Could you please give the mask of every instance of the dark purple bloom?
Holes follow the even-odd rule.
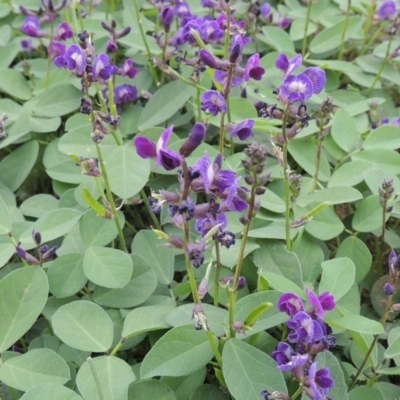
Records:
[[[229,137],[235,137],[237,136],[240,140],[246,140],[253,136],[253,132],[252,130],[254,126],[255,121],[251,119],[247,119],[236,125],[232,124],[231,128],[229,125],[228,127],[230,131]]]
[[[304,311],[304,304],[301,298],[296,295],[297,294],[291,293],[284,293],[279,297],[277,308],[278,306],[279,311],[287,313],[288,315],[292,317],[298,313],[300,311]]]
[[[41,31],[40,24],[40,22],[38,18],[34,16],[28,16],[25,20],[21,28],[21,31],[27,35],[31,37],[35,37],[39,38],[43,37],[47,37],[49,35],[45,32]]]
[[[183,17],[191,14],[189,5],[186,2],[182,1],[177,1],[174,9],[175,15],[181,18]]]
[[[161,135],[157,143],[156,144],[146,137],[140,136],[136,136],[134,139],[134,143],[136,147],[137,152],[139,156],[145,159],[150,158],[155,160],[157,165],[161,165],[167,170],[172,170],[176,168],[181,165],[182,161],[181,155],[176,152],[172,150],[167,149],[168,143],[173,131],[173,126],[169,126]]]
[[[388,20],[393,19],[396,14],[396,5],[395,1],[391,0],[385,0],[379,8],[378,13],[379,18],[382,19],[386,19]]]
[[[27,252],[19,246],[16,246],[16,252],[18,256],[22,259],[26,261],[31,265],[37,265],[39,264],[39,260]]]
[[[211,216],[207,217],[200,218],[196,221],[195,228],[197,232],[201,233],[203,237],[215,226],[221,224],[220,228],[218,229],[223,230],[227,227],[228,223],[227,219],[224,213],[219,213],[215,218]]]
[[[280,69],[283,73],[285,78],[292,74],[296,70],[301,66],[302,62],[302,58],[301,54],[298,54],[291,59],[289,60],[286,55],[287,54],[281,53],[280,53],[277,58],[275,64],[276,68]]]
[[[75,44],[70,45],[66,52],[63,56],[56,57],[54,60],[55,65],[60,68],[67,68],[73,73],[77,75],[83,75],[86,67],[86,57],[85,53],[81,47]]]
[[[179,151],[182,156],[186,157],[190,156],[195,149],[204,141],[206,134],[206,128],[204,124],[202,123],[196,123],[192,129],[190,135],[181,147]]]
[[[201,100],[202,105],[201,106],[201,110],[205,111],[209,111],[212,115],[216,116],[220,112],[225,114],[227,111],[227,107],[226,102],[224,98],[218,91],[214,90],[210,90],[203,93]]]
[[[58,40],[64,41],[73,37],[73,32],[69,25],[65,22],[62,22],[57,29],[55,36],[55,39]]]
[[[106,53],[116,53],[118,50],[118,45],[115,41],[111,40],[107,42],[106,47]]]
[[[280,14],[279,15],[279,19],[277,23],[277,26],[283,29],[285,29],[289,27],[292,21],[288,18],[284,17]]]
[[[226,87],[227,83],[228,74],[226,71],[222,70],[216,70],[214,76],[215,80],[219,83],[223,85],[224,89]],[[233,76],[231,80],[231,86],[234,87],[238,86],[243,83],[243,78],[238,76]]]
[[[136,101],[138,97],[137,96],[137,90],[135,86],[127,84],[123,84],[116,87],[115,86],[114,93],[114,99],[116,103],[117,104],[121,104]]]
[[[215,8],[218,4],[218,2],[214,0],[201,0],[201,5],[202,7]]]
[[[300,353],[294,351],[290,345],[284,342],[280,342],[277,347],[277,348],[272,354],[272,356],[278,364],[278,369],[281,371],[285,371],[292,370],[297,367],[303,366],[309,359],[309,355],[305,354],[301,355]]]
[[[189,256],[189,259],[191,263],[194,268],[199,268],[204,262],[205,256],[204,258],[204,253],[206,249],[205,240],[203,239],[197,243],[188,243],[186,246],[187,251]]]
[[[247,82],[251,78],[257,80],[261,80],[264,73],[265,73],[265,69],[264,68],[260,66],[260,58],[258,53],[255,54],[249,58],[246,64],[244,75],[244,80]]]
[[[267,18],[271,15],[272,9],[271,5],[269,3],[265,3],[261,8],[261,16],[266,19]]]
[[[324,89],[326,82],[326,76],[325,71],[320,68],[316,67],[310,67],[305,70],[302,74],[306,75],[310,79],[313,84],[313,92],[314,94],[318,94]]]
[[[328,292],[325,292],[318,296],[312,291],[306,287],[306,292],[311,306],[313,310],[318,317],[322,319],[325,311],[330,311],[334,309],[336,305],[334,297]]]
[[[218,236],[217,238],[219,243],[221,243],[221,245],[229,249],[230,247],[231,246],[235,244],[236,240],[236,235],[233,233],[229,231],[223,231],[222,233],[218,234]],[[222,226],[220,229],[222,230]]]
[[[93,63],[92,80],[102,82],[106,81],[113,75],[117,72],[118,68],[117,66],[111,64],[107,55],[105,53],[97,55]]]
[[[172,7],[170,6],[163,8],[160,12],[160,19],[166,30],[167,31],[169,31],[170,26],[173,20],[174,15],[174,11]]]
[[[329,368],[325,367],[317,371],[317,362],[313,362],[310,367],[308,378],[308,386],[311,391],[307,391],[307,394],[312,397],[313,400],[324,400],[330,389],[334,387],[334,381],[331,377]]]
[[[25,39],[21,40],[21,46],[23,50],[29,53],[33,51],[34,49],[32,39]]]
[[[134,68],[132,59],[129,58],[125,60],[125,61],[121,68],[120,68],[118,72],[119,72],[121,76],[127,76],[130,78],[134,78],[137,74],[139,71],[138,69]]]
[[[390,296],[394,294],[395,292],[394,287],[388,282],[386,283],[385,283],[383,287],[384,293],[388,296]]]
[[[40,232],[36,231],[34,228],[32,232],[32,237],[37,246],[40,246],[42,239]]]
[[[60,56],[64,56],[64,55],[66,51],[66,46],[62,43],[54,41],[52,41],[49,45],[47,49],[48,49],[49,54],[53,60],[54,59]]]
[[[243,47],[243,41],[241,35],[234,35],[232,39],[232,42],[229,54],[229,61],[234,64],[235,64],[241,61],[242,57]]]
[[[313,83],[307,75],[303,74],[296,75],[298,76],[292,75],[288,76],[284,81],[280,88],[279,95],[282,102],[285,103],[289,102],[292,103],[298,101],[303,103],[313,95]]]
[[[291,333],[288,336],[288,340],[293,343],[297,343],[302,342],[308,343],[312,341],[319,341],[324,337],[323,331],[320,324],[316,321],[311,318],[306,312],[300,311],[293,318],[287,322],[287,326],[291,329]]]
[[[199,52],[200,59],[202,60],[204,64],[214,69],[217,69],[220,65],[221,64],[221,60],[216,57],[206,49],[201,49]],[[228,63],[227,66],[228,68]]]

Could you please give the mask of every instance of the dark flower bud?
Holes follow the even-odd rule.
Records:
[[[110,25],[109,26],[106,22],[102,21],[101,24],[101,25],[103,28],[104,29],[110,33],[114,32],[113,31],[113,30]]]
[[[16,252],[18,256],[22,259],[26,261],[31,265],[38,265],[39,263],[39,261],[33,256],[27,252],[19,246],[16,246]]]
[[[195,329],[198,330],[204,329],[206,331],[210,330],[209,329],[209,328],[205,314],[202,306],[200,303],[196,303],[193,309],[192,315],[192,319],[196,320],[195,321]]]
[[[243,88],[241,92],[241,93],[240,97],[245,98],[247,98],[247,89],[245,88]]]
[[[259,212],[261,205],[260,200],[256,200],[256,201],[253,208],[253,216],[254,216]]]
[[[261,164],[257,166],[255,171],[257,175],[258,174],[261,174],[263,172],[265,165],[263,164]]]
[[[84,97],[79,101],[81,101],[80,108],[80,112],[83,114],[90,115],[93,110],[92,105],[92,101],[88,98]]]
[[[187,157],[191,155],[194,150],[204,141],[206,134],[206,128],[204,124],[200,123],[196,123],[192,129],[190,135],[181,147],[179,151],[180,153],[183,157]]]
[[[251,164],[246,160],[241,160],[241,162],[243,166],[246,170],[251,170]]]
[[[244,276],[240,276],[237,285],[237,290],[241,290],[247,286],[247,281],[245,277]]]
[[[131,27],[127,27],[125,28],[124,28],[121,32],[116,35],[116,38],[119,39],[128,35],[131,31]]]
[[[116,53],[118,51],[118,47],[117,43],[112,40],[110,40],[106,45],[106,52],[109,53]]]
[[[267,157],[267,150],[265,146],[254,142],[249,145],[245,150],[245,154],[250,158],[251,162],[253,165],[257,165],[265,162],[265,161]]]
[[[199,56],[202,62],[206,65],[214,69],[217,69],[218,66],[220,61],[211,53],[207,50],[205,49],[201,49],[199,53]]]
[[[247,176],[244,177],[245,182],[249,185],[253,185],[254,184],[254,180],[252,176],[247,175]]]
[[[195,210],[195,206],[193,202],[189,199],[188,200],[181,201],[183,202],[178,206],[178,213],[184,216],[187,221],[194,218]]]
[[[230,63],[235,64],[239,61],[241,60],[242,56],[243,47],[243,43],[242,39],[240,35],[235,35],[233,38],[233,42],[229,55],[229,59]]]
[[[39,232],[34,229],[33,229],[32,233],[32,237],[37,246],[40,246],[42,240],[40,232]]]
[[[249,223],[249,219],[245,216],[243,215],[239,218],[239,222],[243,224],[243,225],[247,225]]]
[[[384,293],[388,296],[392,296],[395,292],[394,287],[388,282],[386,283],[385,283],[383,287]]]
[[[233,330],[237,333],[246,334],[245,327],[244,323],[240,321],[234,321],[232,324],[232,326]]]
[[[200,242],[193,244],[195,243],[189,243],[187,244],[186,249],[188,253],[189,259],[191,263],[194,268],[198,268],[202,265],[203,265],[205,257],[204,258],[204,253],[206,249],[205,242],[205,240],[201,240]]]
[[[173,218],[174,216],[178,211],[178,206],[174,205],[169,205],[167,210],[170,217]]]
[[[101,173],[98,166],[98,159],[93,157],[88,158],[82,157],[80,157],[80,162],[79,166],[81,167],[82,173],[83,174],[89,176],[97,177],[101,176]]]
[[[208,284],[208,280],[207,278],[203,278],[200,283],[198,287],[198,294],[200,299],[201,299],[207,294],[209,289]]]
[[[217,238],[220,243],[224,246],[228,248],[230,248],[230,246],[235,244],[235,240],[236,238],[235,234],[229,231],[225,231],[220,234],[219,234]]]
[[[167,32],[168,32],[173,19],[174,13],[174,11],[172,7],[170,5],[169,7],[165,7],[165,8],[161,10],[160,15],[161,22],[162,22],[166,31]]]
[[[85,30],[82,32],[78,33],[79,45],[84,49],[86,49],[88,43],[89,35],[87,31]]]
[[[156,214],[160,214],[162,207],[159,203],[159,201],[153,197],[152,196],[148,196],[148,202],[150,206],[153,213]]]
[[[400,303],[396,303],[392,305],[391,310],[394,312],[400,312]]]
[[[49,250],[49,246],[46,244],[44,245],[42,245],[39,249],[38,248],[39,254],[43,254],[47,252]]]
[[[42,259],[44,261],[49,261],[54,258],[56,252],[58,248],[59,247],[55,246],[51,248],[48,251],[43,254]]]
[[[266,189],[265,187],[257,187],[255,190],[255,194],[258,195],[263,195],[265,193]]]
[[[386,212],[389,213],[393,211],[393,206],[389,206],[386,208]]]
[[[265,186],[269,181],[271,174],[271,172],[267,173],[267,174],[260,177],[259,178],[258,183],[259,181],[260,186]]]

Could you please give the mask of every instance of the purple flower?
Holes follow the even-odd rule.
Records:
[[[388,20],[393,19],[393,18],[396,14],[396,5],[395,1],[391,0],[387,0],[383,2],[383,4],[379,7],[378,14],[379,18]]]
[[[32,39],[25,39],[21,40],[21,46],[23,50],[29,53],[33,51],[34,49]]]
[[[247,119],[236,125],[227,126],[230,131],[229,137],[235,137],[237,136],[240,140],[246,140],[253,136],[253,132],[252,130],[254,126],[255,121],[251,119]]]
[[[330,311],[334,309],[336,305],[334,297],[328,292],[324,292],[318,297],[314,292],[307,288],[306,287],[306,292],[311,306],[318,317],[322,319],[325,311]]]
[[[256,80],[261,80],[264,73],[265,73],[265,69],[264,68],[260,66],[260,58],[258,53],[256,53],[248,59],[245,69],[244,74],[244,79],[247,83],[251,77],[252,78]]]
[[[97,55],[93,63],[92,80],[102,82],[106,81],[113,75],[117,72],[118,68],[117,66],[111,64],[107,55],[105,53]]]
[[[133,102],[137,100],[137,90],[135,86],[127,84],[123,84],[116,87],[115,86],[114,93],[114,99],[116,103],[117,104],[121,104],[131,102]]]
[[[55,65],[59,68],[67,68],[73,73],[77,75],[83,75],[85,71],[86,65],[86,57],[85,53],[81,47],[75,44],[69,46],[64,56],[59,56],[54,59]]]
[[[106,53],[116,53],[118,50],[118,46],[116,42],[112,40],[111,40],[107,42],[106,47]]]
[[[280,13],[279,15],[279,19],[277,23],[277,26],[283,29],[285,29],[289,27],[291,23],[291,20],[289,18],[283,17]]]
[[[16,246],[16,252],[18,256],[22,259],[26,261],[31,265],[37,265],[39,264],[39,260],[27,252],[19,246]]]
[[[265,3],[261,8],[261,16],[265,19],[269,17],[271,15],[272,9],[271,5],[269,3]]]
[[[21,31],[27,35],[31,37],[35,37],[39,38],[43,37],[47,37],[48,35],[47,33],[40,30],[40,22],[38,18],[34,16],[28,16],[25,20],[21,28]]]
[[[334,387],[334,381],[331,377],[329,368],[325,367],[317,371],[317,362],[313,362],[310,367],[308,378],[309,390],[307,390],[307,394],[314,400],[324,400],[330,389]]]
[[[383,290],[386,295],[389,296],[393,295],[395,292],[395,290],[393,286],[388,282],[386,282],[383,287]]]
[[[229,61],[233,64],[240,62],[242,58],[243,47],[244,47],[243,41],[241,35],[234,35],[232,39],[232,43],[231,46],[229,53]]]
[[[202,105],[201,106],[201,110],[205,111],[209,111],[212,115],[216,116],[220,112],[225,114],[227,111],[227,107],[226,102],[224,98],[218,91],[214,90],[210,90],[203,93],[201,100]]]
[[[186,157],[190,156],[195,149],[204,141],[206,134],[206,128],[204,124],[200,123],[196,123],[192,129],[190,135],[181,147],[179,151],[182,156]]]
[[[284,103],[290,102],[291,103],[298,101],[303,103],[313,95],[313,83],[307,75],[303,74],[296,75],[298,76],[292,75],[288,76],[284,81],[281,87],[279,92],[280,100]]]
[[[125,61],[121,68],[118,71],[121,76],[127,76],[130,78],[134,78],[137,74],[139,71],[138,69],[134,68],[132,59],[129,58],[125,60]]]
[[[204,258],[204,253],[206,249],[205,239],[201,239],[198,243],[187,243],[186,248],[188,253],[189,259],[191,263],[194,268],[199,268],[204,262],[205,256]]]
[[[47,49],[52,59],[54,59],[59,56],[64,56],[64,55],[66,51],[66,46],[62,43],[54,41],[52,41],[49,45]]]
[[[136,147],[137,152],[139,156],[145,159],[150,158],[155,160],[157,165],[161,165],[167,170],[172,170],[176,168],[181,165],[182,161],[182,157],[176,152],[172,150],[167,149],[168,143],[173,131],[173,126],[171,126],[165,130],[164,130],[156,144],[146,137],[140,136],[136,136],[134,139],[134,143]]]
[[[226,71],[222,70],[216,70],[214,76],[215,80],[219,83],[223,85],[224,89],[226,87],[227,83],[228,74]],[[238,76],[233,76],[231,82],[231,86],[234,87],[238,86],[243,82],[243,78]]]
[[[285,293],[280,296],[280,297],[278,301],[278,305],[277,306],[280,312],[284,312],[288,314],[288,315],[292,317],[298,313],[300,311],[304,311],[304,304],[301,298],[295,294],[293,293]]]
[[[272,356],[278,364],[278,369],[281,371],[293,370],[295,368],[303,365],[307,362],[309,358],[309,354],[304,354],[302,355],[294,351],[290,345],[284,342],[280,342],[278,345],[276,351],[272,352]]]
[[[224,213],[218,213],[215,219],[213,216],[212,216],[201,218],[200,218],[196,221],[195,228],[197,232],[201,233],[203,237],[215,226],[221,224],[222,224],[219,229],[222,231],[227,227],[228,223],[227,217],[226,217]]]
[[[201,5],[202,7],[215,8],[218,4],[219,3],[214,0],[201,0]]]
[[[229,231],[223,231],[222,233],[218,234],[217,238],[219,243],[223,246],[229,249],[230,247],[231,246],[235,244],[236,240],[236,235],[233,233]],[[244,287],[247,283],[246,281],[244,285],[244,286],[240,288],[239,285],[244,283],[239,281],[238,284],[238,288],[240,289]],[[239,279],[245,279],[246,278],[242,277]]]
[[[288,336],[288,340],[293,343],[297,343],[302,342],[308,343],[312,341],[317,341],[321,340],[324,336],[324,334],[320,324],[316,321],[311,318],[306,312],[300,311],[293,318],[287,322],[287,326],[292,330]]]
[[[163,8],[160,12],[160,19],[165,28],[166,31],[169,31],[170,26],[173,20],[174,15],[174,11],[172,7],[170,6]]]
[[[276,68],[280,69],[283,73],[284,74],[284,78],[288,77],[290,75],[301,66],[302,62],[302,58],[301,54],[298,54],[291,59],[289,60],[286,55],[287,54],[282,53],[278,55],[278,56],[275,63]]]
[[[55,36],[55,39],[58,40],[64,41],[73,37],[73,32],[69,25],[65,22],[62,22],[57,29]]]
[[[324,89],[326,82],[326,76],[325,71],[320,68],[316,67],[310,67],[305,70],[302,74],[306,75],[310,79],[313,84],[313,92],[314,94],[318,94]]]
[[[191,14],[189,5],[185,2],[183,1],[180,1],[176,2],[174,10],[176,16],[180,17],[181,18],[185,16],[187,16]]]

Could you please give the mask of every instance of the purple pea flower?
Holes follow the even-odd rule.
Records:
[[[320,324],[316,321],[311,318],[306,312],[300,311],[293,318],[287,322],[287,326],[292,330],[288,336],[288,340],[293,343],[297,343],[302,342],[308,343],[312,341],[317,341],[321,340],[324,336],[324,334]]]
[[[227,84],[228,73],[226,71],[220,70],[216,70],[214,76],[215,80],[219,83],[225,88]],[[233,76],[231,80],[231,86],[234,87],[239,86],[243,81],[243,77]]]
[[[111,64],[107,55],[103,53],[96,56],[96,57],[93,63],[92,80],[94,81],[105,82],[113,75],[117,72],[118,68],[117,66]]]
[[[189,136],[182,146],[181,147],[179,151],[182,156],[185,157],[189,157],[196,148],[204,141],[206,134],[206,127],[204,124],[200,123],[196,123],[192,129]]]
[[[128,76],[128,77],[133,79],[138,73],[139,71],[138,69],[134,68],[132,59],[128,58],[129,59],[126,59],[122,66],[119,70],[118,73],[122,76]]]
[[[298,101],[303,103],[313,95],[313,83],[307,75],[303,74],[296,75],[291,75],[286,78],[280,88],[279,94],[280,100],[284,103],[290,102],[291,103]]]
[[[33,51],[34,49],[34,48],[33,44],[32,39],[25,39],[21,40],[21,43],[20,43],[23,50],[29,53]]]
[[[219,112],[226,114],[227,110],[227,106],[226,102],[224,98],[218,91],[214,90],[209,90],[204,92],[201,99],[201,110],[205,111],[209,111],[215,117]]]
[[[278,369],[281,371],[285,371],[292,370],[298,367],[302,366],[307,362],[309,358],[309,354],[304,354],[302,355],[294,351],[290,345],[284,342],[280,342],[278,345],[276,351],[272,352],[272,356],[278,364]]]
[[[27,35],[31,37],[35,37],[39,38],[46,37],[49,35],[45,32],[41,31],[40,26],[40,22],[38,18],[34,16],[28,16],[25,20],[21,28],[21,31]]]
[[[166,31],[168,32],[171,24],[173,20],[174,15],[174,11],[172,7],[170,6],[163,8],[160,12],[160,19]]]
[[[242,58],[243,47],[244,47],[243,41],[241,35],[235,35],[234,37],[233,35],[231,47],[229,53],[229,61],[233,64],[240,62]]]
[[[175,5],[174,11],[175,15],[181,18],[186,16],[191,15],[190,8],[188,4],[186,2],[182,1],[177,1]]]
[[[118,50],[118,46],[116,42],[112,40],[111,40],[107,42],[106,47],[106,53],[116,53]]]
[[[334,309],[336,305],[334,297],[328,292],[324,292],[318,296],[312,291],[306,287],[306,293],[308,297],[311,306],[313,310],[318,317],[322,319],[325,311],[330,311]]]
[[[251,77],[252,78],[256,80],[261,80],[264,73],[265,73],[265,69],[264,68],[260,66],[260,58],[258,53],[256,53],[248,59],[245,69],[244,74],[244,79],[247,83]]]
[[[385,20],[389,20],[393,19],[396,14],[397,10],[396,9],[396,5],[395,1],[391,0],[385,0],[379,8],[378,13],[379,18]]]
[[[292,317],[301,311],[304,311],[304,304],[301,298],[295,294],[293,293],[284,293],[279,297],[277,308],[278,306],[279,311],[287,313],[288,315]]]
[[[83,75],[86,67],[86,57],[85,53],[81,47],[75,44],[69,46],[64,56],[59,56],[54,59],[55,65],[59,68],[67,68],[73,73],[77,75]]]
[[[325,71],[320,68],[316,67],[310,67],[305,70],[302,74],[306,75],[311,81],[313,84],[313,94],[318,94],[322,91],[325,86],[326,82],[326,76]]]
[[[232,137],[237,137],[241,140],[246,140],[253,136],[253,132],[252,130],[254,126],[255,121],[251,119],[247,119],[236,125],[233,124],[227,125],[228,130],[230,130],[230,132],[229,136]]]
[[[310,367],[308,378],[308,389],[306,389],[306,393],[314,400],[325,400],[328,393],[330,389],[334,387],[334,381],[331,377],[329,368],[325,367],[317,371],[317,362],[313,362]]]
[[[265,19],[269,17],[270,16],[272,12],[272,8],[270,4],[269,3],[265,3],[261,8],[260,13],[261,11],[261,16]]]
[[[227,217],[224,213],[220,213],[215,217],[217,218],[209,217],[201,218],[196,221],[195,228],[197,232],[201,233],[203,237],[215,226],[221,224],[222,224],[219,229],[222,231],[227,227],[228,223]]]
[[[287,29],[290,25],[292,21],[288,18],[284,17],[280,14],[279,15],[279,19],[277,23],[277,26],[283,29]]]
[[[137,89],[135,86],[127,84],[123,84],[123,85],[116,86],[114,90],[114,97],[115,103],[120,105],[120,104],[132,102],[136,101],[138,97],[137,94]]]
[[[73,32],[69,25],[65,22],[62,22],[57,29],[55,36],[55,39],[58,40],[64,41],[73,37]]]
[[[302,62],[302,55],[298,54],[291,59],[289,60],[286,54],[282,53],[278,55],[278,56],[275,63],[276,68],[280,69],[283,73],[284,74],[284,78],[288,77],[290,75],[301,66]]]
[[[62,43],[54,41],[52,41],[48,46],[47,50],[53,60],[54,59],[60,56],[64,56],[64,55],[66,51],[66,46]]]
[[[198,268],[204,263],[204,259],[205,259],[204,253],[206,249],[206,244],[205,239],[203,239],[196,243],[187,243],[186,248],[188,253],[189,259],[191,263],[194,268]]]
[[[150,158],[155,160],[157,165],[161,165],[167,170],[172,170],[180,166],[182,162],[182,158],[180,154],[172,150],[167,149],[168,143],[173,131],[173,126],[169,126],[162,134],[156,144],[149,139],[145,137],[141,136],[136,136],[134,139],[134,143],[136,147],[137,152],[139,156],[145,159]]]

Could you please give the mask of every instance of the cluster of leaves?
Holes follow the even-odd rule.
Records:
[[[400,326],[396,318],[400,303],[399,258],[390,249],[399,249],[400,135],[399,121],[398,10],[394,2],[323,0],[302,2],[290,0],[268,4],[243,1],[140,2],[136,0],[59,2],[55,7],[51,0],[33,1],[11,0],[0,4],[0,393],[1,399],[109,400],[157,399],[172,400],[246,400],[304,398],[323,399],[307,391],[307,377],[299,382],[280,370],[272,354],[281,339],[286,339],[288,317],[278,308],[278,298],[287,291],[306,301],[309,289],[333,295],[337,305],[323,316],[336,338],[336,347],[315,356],[319,368],[329,368],[334,384],[328,395],[335,400],[392,400],[400,397]],[[208,232],[200,232],[190,220],[178,221],[176,214],[190,215],[197,205],[227,198],[205,180],[222,170],[235,177],[234,195],[246,202],[249,208],[226,214],[229,246],[218,222]],[[89,60],[81,69],[77,57],[67,51],[64,41],[74,50],[80,42],[101,66],[92,73]],[[292,82],[300,78],[314,86],[307,98],[291,97]],[[188,150],[188,135],[198,123],[207,126],[207,137]],[[250,164],[253,147],[243,148],[255,141],[270,153],[266,162]],[[141,150],[131,139],[155,143],[170,125],[169,143]],[[188,182],[189,170],[200,164],[201,191]],[[290,68],[300,57],[311,72],[291,75]],[[191,8],[192,29],[184,29],[181,7]],[[201,263],[194,265],[188,250],[201,243]],[[324,70],[324,89],[316,85],[313,66]],[[218,26],[201,17],[223,17]],[[158,195],[163,191],[179,197],[171,201]],[[245,121],[245,134],[231,135]],[[222,152],[221,165],[209,163]],[[208,23],[218,35],[207,36]],[[178,210],[183,201],[187,202],[184,212]],[[239,86],[232,84],[234,72]],[[177,176],[175,166],[184,168]]]

